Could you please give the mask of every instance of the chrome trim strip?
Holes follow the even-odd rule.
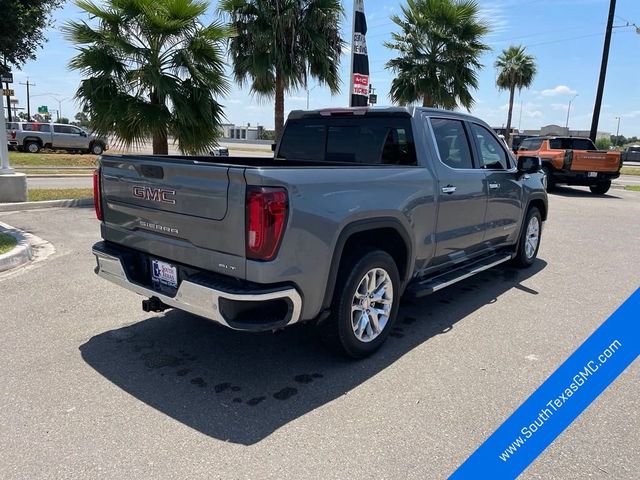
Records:
[[[467,272],[467,273],[449,281],[438,284],[433,287],[433,293],[472,276],[476,274],[489,269],[499,264],[503,263],[512,259],[514,255],[506,255],[506,256],[496,261],[486,265],[481,266]]]
[[[119,258],[95,249],[91,249],[97,260],[96,274],[113,283],[143,296],[150,297],[154,296],[160,299],[166,305],[204,317],[231,328],[235,328],[226,321],[219,309],[219,299],[223,298],[231,300],[250,301],[257,302],[278,299],[288,299],[291,303],[290,318],[286,325],[290,325],[300,320],[302,301],[301,296],[294,287],[262,294],[245,294],[229,293],[184,280],[180,285],[176,294],[173,298],[140,285],[129,280]]]

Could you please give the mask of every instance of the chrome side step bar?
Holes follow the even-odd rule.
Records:
[[[446,272],[437,276],[417,281],[409,285],[406,290],[406,295],[411,298],[418,298],[426,296],[481,272],[512,259],[514,254],[508,253],[502,253],[483,258],[469,264],[466,264],[454,270]]]

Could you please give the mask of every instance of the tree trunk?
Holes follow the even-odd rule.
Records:
[[[513,84],[510,88],[510,92],[507,123],[506,126],[505,139],[510,148],[512,145],[511,134],[511,130],[512,114],[514,99],[515,87]]]
[[[168,155],[168,139],[167,135],[166,126],[163,126],[162,130],[153,132],[153,141],[152,146],[154,155]],[[160,105],[160,100],[157,92],[153,90],[150,97],[150,103],[153,105]]]
[[[423,98],[423,107],[432,107],[433,105],[433,103],[430,96],[425,94]]]
[[[153,137],[153,155],[168,155],[168,140],[167,136],[166,131],[161,132],[154,132]]]
[[[275,140],[277,143],[280,139],[283,131],[284,125],[284,83],[279,69],[276,69],[275,88]]]

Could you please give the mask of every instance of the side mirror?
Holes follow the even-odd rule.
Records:
[[[276,148],[276,144],[274,143],[272,143],[271,146],[271,151],[274,152],[275,152]]]
[[[81,131],[80,134],[80,136],[85,137],[87,137],[87,133],[83,131]]]
[[[542,166],[541,161],[539,157],[531,156],[520,156],[517,160],[517,171],[521,174],[530,174],[538,172]]]

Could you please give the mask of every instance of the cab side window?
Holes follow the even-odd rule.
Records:
[[[494,136],[489,130],[479,125],[472,123],[471,126],[472,133],[480,156],[480,161],[482,168],[495,170],[500,169],[506,170],[510,168],[510,163],[506,152],[500,143],[499,139]]]
[[[458,169],[474,169],[468,139],[462,121],[452,119],[432,118],[430,120],[433,130],[440,159],[443,163],[451,168]]]

